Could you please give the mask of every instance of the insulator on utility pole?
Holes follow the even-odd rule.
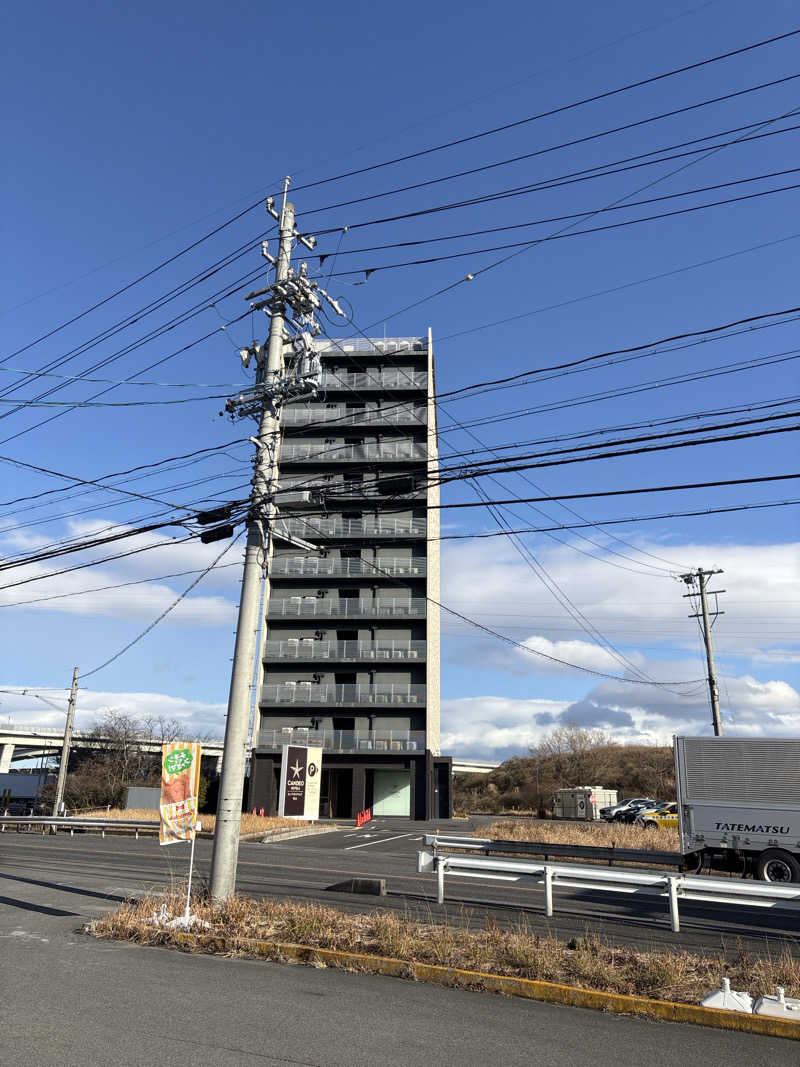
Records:
[[[710,619],[725,613],[717,609],[709,613],[707,599],[708,594],[718,595],[726,590],[707,590],[708,581],[712,576],[723,573],[721,569],[707,570],[700,568],[695,571],[679,576],[691,591],[684,595],[684,599],[699,596],[700,611],[688,617],[702,619],[702,632],[706,654],[708,683],[714,733],[717,737],[723,734],[719,700],[719,689],[716,676]]]

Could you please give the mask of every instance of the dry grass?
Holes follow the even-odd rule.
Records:
[[[264,959],[265,951],[256,944],[257,939],[390,957],[408,962],[434,964],[500,975],[548,981],[598,990],[695,1004],[727,976],[735,989],[747,989],[753,996],[774,992],[776,985],[783,985],[788,996],[800,997],[800,961],[786,952],[767,958],[749,957],[742,949],[732,962],[722,955],[700,956],[685,952],[654,953],[610,946],[592,936],[565,943],[552,937],[536,935],[523,921],[511,929],[502,929],[490,918],[482,928],[463,928],[414,921],[391,913],[344,914],[324,905],[237,897],[218,906],[201,897],[193,901],[193,913],[209,924],[207,934],[225,939],[223,949],[227,955]],[[154,945],[178,945],[174,932],[147,922],[163,903],[164,897],[151,897],[125,904],[90,926],[94,935]],[[166,904],[172,914],[181,914],[185,898],[177,889]],[[266,953],[266,957],[281,958],[279,949]]]
[[[598,822],[573,824],[543,820],[516,820],[500,820],[474,831],[474,836],[490,838],[494,840],[544,842],[575,845],[616,846],[622,848],[633,848],[657,850],[680,850],[677,828],[670,827],[646,829],[627,824]]]
[[[311,824],[305,822],[273,816],[260,816],[249,813],[242,813],[241,834],[261,833],[281,829],[304,827]],[[159,813],[150,809],[101,809],[95,811],[87,812],[85,817],[145,821],[159,824]],[[214,833],[216,816],[212,814],[201,814],[202,833]]]

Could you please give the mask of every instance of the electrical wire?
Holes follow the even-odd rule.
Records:
[[[182,601],[222,559],[234,546],[243,535],[244,531],[240,531],[238,535],[224,548],[210,565],[201,572],[179,596],[142,631],[121,649],[96,667],[81,674],[83,680],[94,675],[107,667],[114,662],[151,632],[159,623],[179,605]]]

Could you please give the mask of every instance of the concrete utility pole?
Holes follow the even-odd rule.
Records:
[[[73,676],[69,699],[59,766],[55,797],[52,814],[58,816],[63,803],[64,791],[69,758],[73,724],[78,686],[79,669],[76,665],[73,672]]]
[[[708,680],[713,726],[715,735],[720,737],[723,733],[719,703],[719,692],[715,669],[710,619],[725,613],[718,610],[709,613],[707,601],[707,594],[718,595],[726,590],[707,590],[707,582],[713,576],[724,572],[720,570],[705,570],[698,568],[696,572],[691,572],[679,577],[692,590],[683,597],[688,598],[699,596],[701,610],[688,617],[702,619],[702,627],[707,663]]]
[[[268,568],[275,536],[304,550],[318,551],[317,546],[275,527],[280,416],[284,404],[315,397],[320,383],[321,366],[313,338],[323,331],[315,316],[324,301],[336,314],[346,317],[340,306],[309,276],[306,262],[295,272],[290,264],[293,240],[313,251],[317,238],[296,231],[294,206],[286,200],[290,178],[285,179],[281,212],[276,211],[273,198],[267,198],[266,209],[279,223],[279,246],[277,258],[268,253],[268,242],[262,242],[262,254],[275,268],[275,282],[244,297],[248,300],[266,295],[266,299],[250,304],[253,310],[265,310],[271,319],[266,356],[262,345],[254,343],[239,353],[246,368],[255,357],[257,368],[255,386],[227,400],[226,409],[235,418],[258,418],[258,435],[251,438],[256,447],[247,529],[247,541],[228,708],[211,870],[211,894],[218,900],[234,894],[251,704],[250,687],[254,680],[260,618],[261,584],[264,580],[264,605],[269,603]],[[222,526],[208,532],[207,541],[230,535],[231,526]],[[281,498],[290,503],[291,492]]]
[[[210,890],[214,898],[228,898],[234,893],[244,785],[250,710],[250,687],[252,682],[259,624],[259,608],[262,576],[266,571],[271,545],[269,526],[274,506],[271,499],[277,464],[280,409],[268,400],[263,403],[257,437],[243,576],[224,742],[224,752],[212,860]],[[258,364],[256,385],[279,378],[283,370],[284,314],[277,304],[272,309],[267,357]],[[294,225],[294,206],[286,201],[287,180],[280,222],[280,240],[275,282],[280,283],[288,280]]]

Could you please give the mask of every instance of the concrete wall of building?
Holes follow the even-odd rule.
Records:
[[[439,602],[441,597],[440,554],[440,512],[436,506],[440,501],[440,489],[435,483],[439,473],[435,369],[432,332],[429,328],[428,335],[428,458],[427,469],[429,484],[427,495],[427,627],[427,748],[434,756],[440,753],[441,684],[440,679],[441,666],[440,651],[441,631]]]

